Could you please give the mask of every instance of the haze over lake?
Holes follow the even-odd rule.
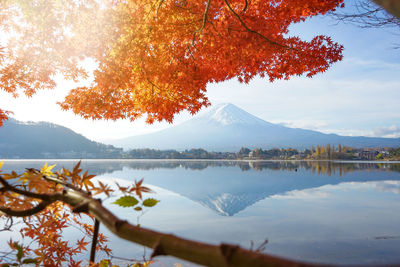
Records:
[[[182,237],[217,244],[222,242],[237,244],[248,249],[253,242],[255,249],[267,239],[268,243],[264,252],[301,261],[337,264],[383,264],[400,263],[400,163],[348,162],[311,161],[305,162],[291,161],[157,161],[83,160],[82,167],[97,175],[97,179],[108,182],[117,181],[122,185],[143,178],[146,184],[157,193],[151,196],[162,201],[156,206],[148,210],[138,221],[142,226],[163,232],[172,233]],[[140,259],[143,255],[143,248],[119,239],[110,234],[111,246],[116,256]],[[15,170],[21,172],[27,167],[41,167],[44,161],[16,161],[6,160],[3,167],[4,172]],[[126,209],[110,204],[114,199],[109,199],[104,203],[119,216],[137,224],[137,213],[130,209]],[[57,167],[72,167],[77,161],[49,161],[49,163],[57,163]],[[160,261],[168,267],[182,260],[160,257]],[[80,235],[78,231],[69,235]],[[148,257],[152,251],[146,250]],[[188,263],[182,263],[186,266],[193,266]],[[103,226],[102,231],[107,232]]]

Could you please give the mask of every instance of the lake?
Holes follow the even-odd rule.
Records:
[[[137,212],[110,204],[114,199],[106,200],[105,205],[109,207],[120,217],[158,231],[175,234],[182,237],[215,244],[224,243],[238,244],[244,248],[257,247],[268,239],[264,252],[270,254],[301,261],[321,263],[370,265],[400,263],[400,163],[305,161],[193,161],[83,160],[82,165],[83,169],[89,169],[89,173],[96,174],[99,180],[108,182],[115,181],[124,184],[144,178],[144,183],[155,191],[151,196],[161,201],[139,218]],[[108,235],[115,256],[141,259],[145,250],[147,257],[151,254],[150,250]],[[23,161],[5,160],[3,171],[16,170],[20,172],[26,167],[41,167],[45,161]],[[180,263],[184,266],[195,266],[182,260],[166,257],[159,257],[159,266],[172,266],[176,263]],[[76,161],[61,161],[48,160],[47,162],[71,168]]]

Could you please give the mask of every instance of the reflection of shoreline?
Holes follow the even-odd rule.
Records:
[[[266,170],[279,171],[283,170],[290,171],[310,170],[316,174],[329,176],[338,174],[340,176],[347,173],[360,170],[367,171],[389,171],[400,172],[400,162],[372,161],[340,161],[318,160],[223,160],[187,159],[183,160],[171,159],[166,160],[152,159],[148,160],[140,159],[125,159],[120,160],[114,159],[82,159],[81,169],[87,170],[93,174],[100,175],[117,171],[122,171],[124,168],[142,170],[163,169],[172,169],[181,168],[193,170],[203,170],[210,167],[238,167],[243,171],[255,170],[257,171]],[[34,159],[28,160],[19,160],[4,160],[3,172],[12,171],[21,172],[28,168],[40,168],[46,162],[50,164],[56,164],[58,168],[64,167],[71,168],[80,160],[62,160],[58,159],[52,160],[45,159],[41,160]]]
[[[330,161],[216,161],[192,160],[188,161],[154,160],[150,161],[138,160],[111,161],[107,160],[82,160],[81,168],[99,176],[103,174],[105,179],[131,179],[139,174],[134,171],[139,170],[140,175],[144,175],[145,182],[175,193],[198,203],[224,216],[231,216],[261,200],[271,196],[290,197],[309,196],[313,189],[326,185],[337,185],[345,182],[349,183],[356,182],[378,182],[384,180],[400,180],[400,164],[395,164],[364,162],[342,163]],[[7,173],[14,169],[19,174],[27,167],[40,168],[46,161],[5,161],[2,171]],[[384,183],[376,183],[377,190],[399,192],[400,184],[396,182],[388,182]],[[71,169],[78,161],[60,161],[49,161],[48,164],[57,164],[55,170],[65,167]],[[353,172],[347,176],[343,174]]]
[[[399,164],[400,161],[371,160],[326,160],[322,159],[318,160],[312,159],[303,159],[305,160],[291,159],[251,159],[253,160],[247,159],[1,159],[1,161],[10,162],[32,162],[55,161],[64,162],[71,161],[76,162],[80,160],[84,161],[99,162],[105,161],[108,162],[112,161],[125,162],[147,162],[151,161],[156,162],[324,162],[347,163],[386,163]]]

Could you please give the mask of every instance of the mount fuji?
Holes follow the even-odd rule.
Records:
[[[204,113],[196,116],[189,120],[181,124],[158,132],[109,141],[110,144],[128,149],[139,148],[168,149],[184,150],[194,148],[203,148],[210,151],[237,151],[242,147],[267,149],[276,147],[281,148],[309,148],[314,145],[339,144],[355,147],[396,147],[400,146],[400,138],[386,138],[341,136],[334,134],[326,134],[315,131],[296,128],[291,128],[276,124],[270,123],[252,115],[249,113],[232,104],[221,104],[213,107]]]

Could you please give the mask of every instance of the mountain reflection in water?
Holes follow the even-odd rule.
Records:
[[[141,218],[141,224],[149,228],[191,239],[218,244],[222,242],[237,244],[248,248],[251,241],[260,245],[267,237],[269,241],[266,252],[279,256],[304,261],[333,264],[356,264],[361,265],[400,263],[400,163],[352,162],[306,161],[184,161],[172,160],[168,161],[120,160],[82,160],[82,169],[88,169],[90,173],[98,175],[97,179],[110,182],[116,179],[121,185],[143,178],[146,184],[153,188],[157,194],[152,196],[162,201]],[[141,257],[144,248],[137,247],[109,234],[112,248],[122,257]],[[16,171],[21,172],[27,167],[41,168],[45,161],[15,161],[5,160],[2,172]],[[103,203],[120,217],[135,223],[137,214],[111,204],[113,198]],[[57,164],[56,169],[61,167],[72,168],[77,161],[47,160],[49,164]],[[162,260],[166,267],[181,261],[176,259]],[[184,266],[191,266],[185,262]]]
[[[162,172],[144,172],[145,183],[169,190],[203,205],[224,216],[232,216],[259,201],[272,196],[284,194],[288,192],[320,187],[328,184],[333,185],[348,182],[360,182],[394,180],[399,180],[400,164],[390,163],[360,162],[310,161],[205,161],[151,160],[147,161],[137,160],[83,160],[81,167],[98,176],[105,175],[110,176],[117,172],[130,173],[125,177],[129,180],[142,178],[135,171],[165,170]],[[14,170],[22,172],[26,167],[41,168],[43,161],[7,161],[2,171]],[[59,167],[72,168],[76,161],[61,161],[53,161]],[[171,169],[180,172],[169,176]]]

